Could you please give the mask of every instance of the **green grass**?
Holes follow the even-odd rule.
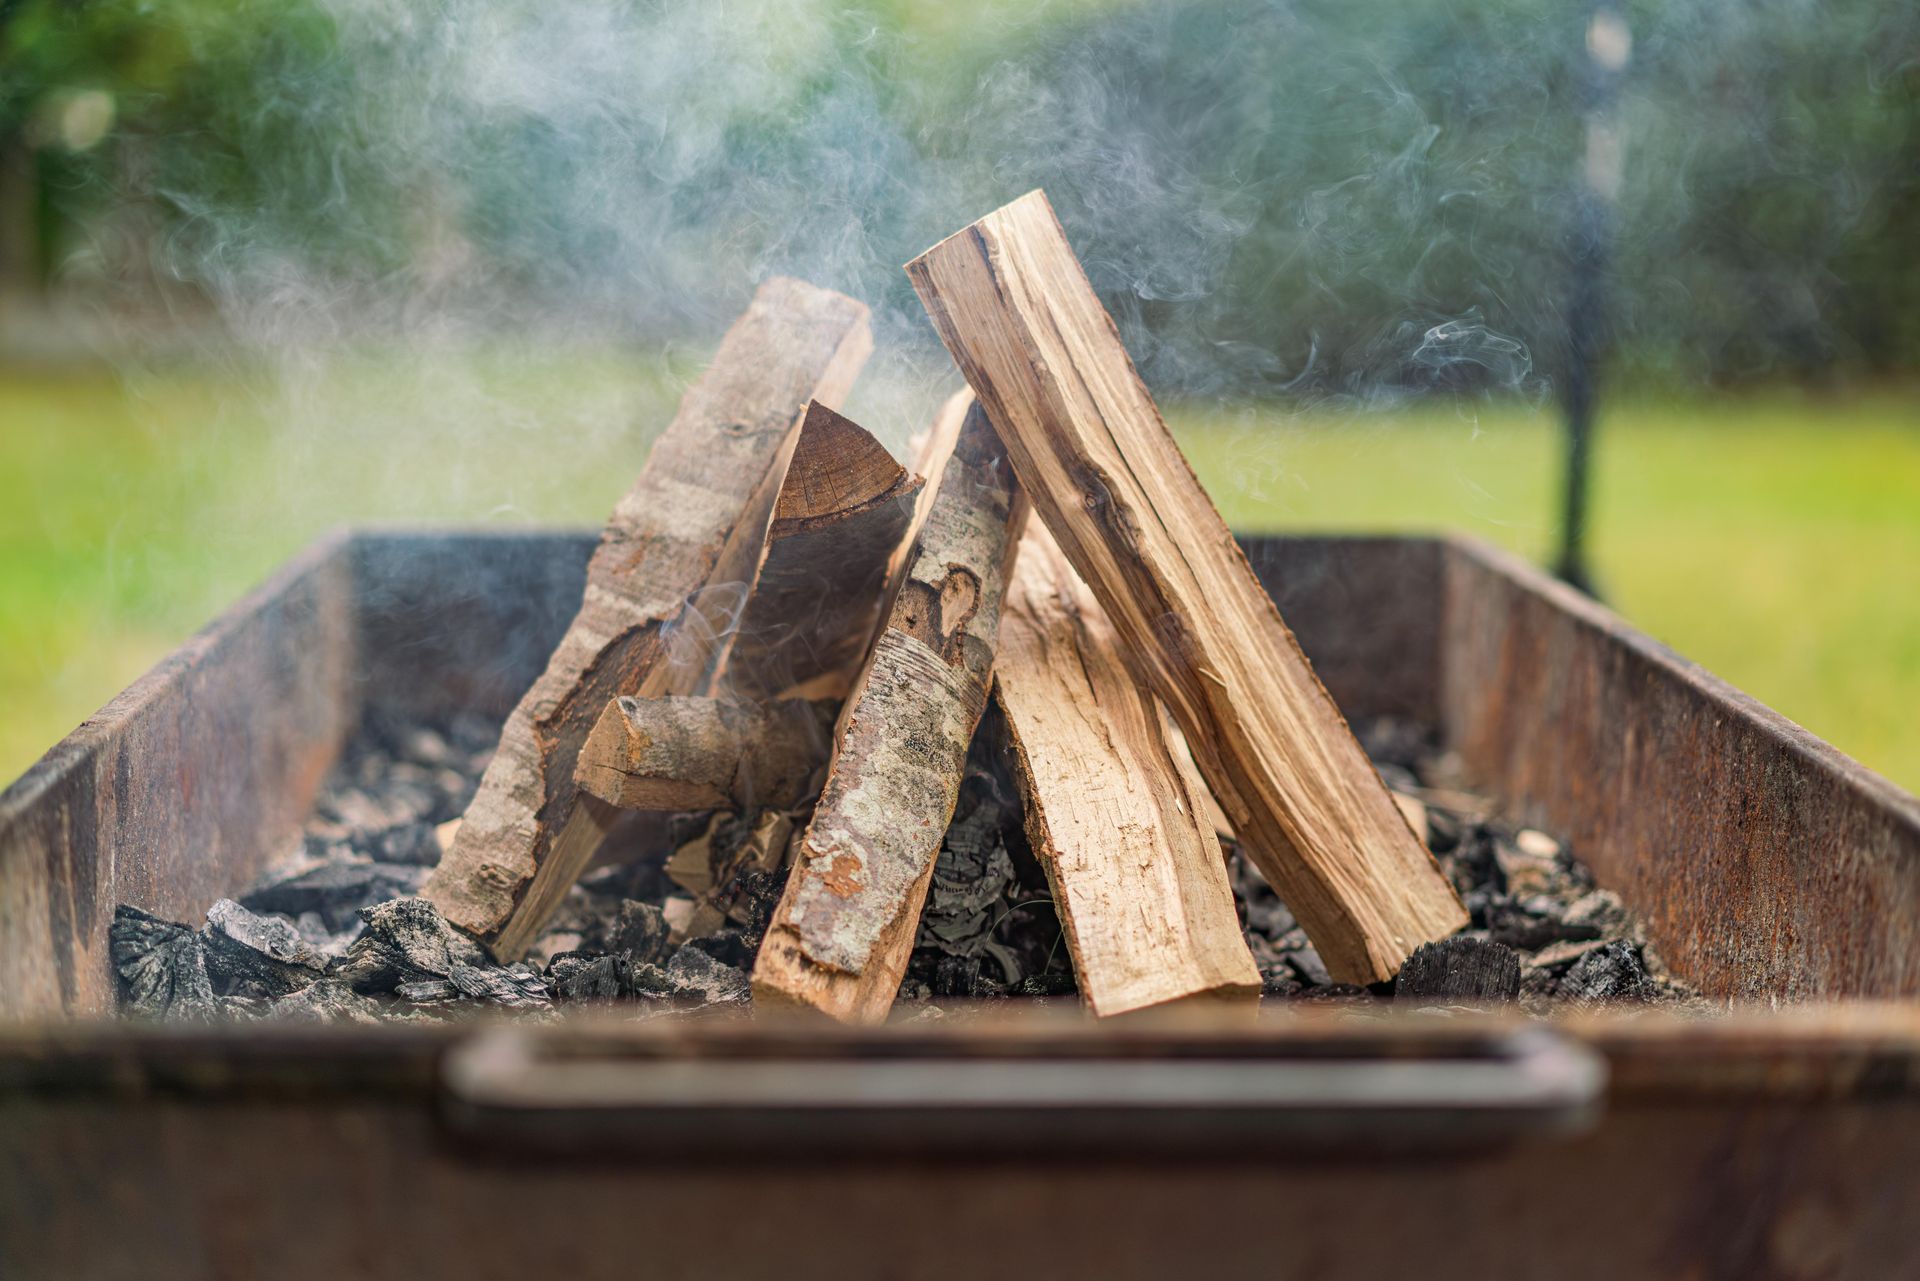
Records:
[[[0,370],[0,781],[8,778],[297,547],[328,527],[355,520],[597,523],[641,463],[650,425],[662,423],[703,358],[696,350],[643,359],[617,351],[545,353],[503,351],[402,367],[372,357],[268,374],[158,369],[127,377]],[[1891,390],[1828,400],[1795,392],[1610,405],[1599,444],[1594,541],[1598,572],[1612,603],[1640,626],[1909,788],[1920,788],[1920,432],[1910,397]],[[1557,442],[1550,410],[1430,403],[1386,415],[1174,407],[1169,416],[1225,515],[1240,529],[1463,529],[1539,558],[1551,544]],[[895,444],[914,427],[904,394],[865,389],[851,408]]]

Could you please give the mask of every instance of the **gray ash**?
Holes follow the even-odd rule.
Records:
[[[538,1017],[574,1006],[620,1006],[641,1014],[748,1005],[753,959],[787,873],[748,867],[711,895],[719,925],[689,939],[675,936],[664,908],[687,893],[665,873],[666,855],[708,829],[710,815],[679,816],[625,862],[592,870],[571,890],[524,961],[502,966],[417,894],[442,845],[436,827],[460,816],[485,766],[498,729],[475,719],[437,728],[372,721],[329,776],[302,838],[263,882],[213,906],[200,929],[121,906],[109,938],[123,1011],[147,1017],[281,1019],[345,1022],[443,1018],[485,1009]],[[1393,997],[1435,1004],[1513,1000],[1535,1013],[1565,1003],[1681,1001],[1692,994],[1665,970],[1636,917],[1555,839],[1501,821],[1490,803],[1461,786],[1456,765],[1419,727],[1382,720],[1356,727],[1388,786],[1424,805],[1430,846],[1472,915],[1467,929],[1414,955],[1396,984],[1369,989],[1335,984],[1291,912],[1229,840],[1226,853],[1234,898],[1269,1000],[1370,1001]],[[974,744],[953,820],[941,848],[899,999],[922,1006],[948,999],[1071,998],[1076,990],[1070,958],[1045,876],[1029,849],[1001,728],[991,712]]]

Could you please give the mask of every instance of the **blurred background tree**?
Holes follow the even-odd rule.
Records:
[[[1563,0],[1455,0],[1410,8],[1377,0],[1197,0],[994,7],[961,24],[920,3],[855,3],[807,26],[746,23],[737,48],[672,48],[685,73],[663,74],[637,42],[632,73],[675,106],[605,93],[606,66],[586,68],[588,104],[532,83],[480,103],[444,82],[466,66],[446,47],[477,24],[506,23],[562,64],[579,49],[552,33],[578,22],[514,0],[369,21],[372,6],[316,0],[0,0],[1,281],[14,289],[109,282],[139,290],[206,286],[232,253],[271,247],[278,269],[364,282],[416,269],[450,238],[471,248],[493,289],[563,293],[656,325],[705,290],[738,300],[740,281],[661,266],[648,279],[606,278],[605,211],[591,203],[596,181],[630,152],[675,199],[650,209],[663,251],[723,242],[803,265],[827,251],[817,236],[769,223],[770,190],[807,196],[823,154],[870,147],[873,163],[828,177],[833,194],[858,207],[862,284],[904,306],[896,265],[949,224],[1027,185],[1047,185],[1094,265],[1097,283],[1149,346],[1148,371],[1180,389],[1379,395],[1548,374],[1561,314],[1569,183],[1580,154],[1580,7]],[[1671,1],[1627,6],[1637,46],[1621,104],[1628,157],[1612,290],[1624,361],[1641,374],[1722,384],[1779,377],[1814,381],[1911,371],[1919,361],[1920,7],[1894,0]],[[729,96],[708,77],[761,78]],[[658,137],[697,122],[715,138]],[[631,5],[643,33],[659,6]]]

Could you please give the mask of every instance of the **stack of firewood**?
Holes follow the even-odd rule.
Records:
[[[834,411],[872,348],[864,306],[792,279],[770,280],[729,333],[603,531],[578,617],[504,728],[498,752],[425,892],[446,917],[507,961],[522,955],[622,814],[632,810],[749,812],[750,829],[677,851],[667,870],[687,891],[673,928],[698,934],[731,914],[742,871],[788,873],[752,975],[758,1005],[808,1007],[851,1022],[884,1018],[900,984],[975,733],[990,698],[1004,713],[1032,846],[1050,879],[1081,993],[1101,1016],[1198,996],[1252,998],[1260,981],[1239,929],[1216,828],[1222,821],[1303,924],[1334,979],[1366,984],[1391,978],[1414,949],[1465,924],[1462,906],[1344,723],[1170,436],[1041,192],[985,217],[907,265],[912,282],[971,389],[944,406],[908,471],[860,427]]]

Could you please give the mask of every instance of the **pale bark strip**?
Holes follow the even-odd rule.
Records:
[[[586,741],[577,762],[576,778],[583,791],[620,808],[677,811],[795,805],[808,796],[829,755],[835,704],[827,700],[784,700],[763,704],[701,696],[669,696],[655,699],[619,698],[610,703]]]
[[[865,429],[818,405],[809,411],[776,507],[767,552],[719,680],[720,687],[744,698],[801,697],[843,699],[850,689],[882,614],[889,561],[904,543],[924,480],[908,472]]]
[[[481,937],[501,960],[518,957],[590,857],[611,820],[611,811],[593,799],[576,806],[575,756],[611,698],[695,692],[704,684],[764,552],[767,527],[809,401],[838,402],[872,349],[865,306],[830,291],[781,277],[763,285],[653,448],[635,485],[618,505],[590,565],[582,608],[541,676],[508,719],[500,747],[449,851],[424,890],[451,922]]]
[[[1005,579],[1027,511],[987,417],[973,405],[944,468],[879,638],[842,715],[827,782],[756,964],[754,993],[762,1004],[805,1006],[851,1022],[883,1018],[899,984],[939,847],[957,799],[968,743],[984,709],[993,665]]]
[[[1121,635],[1131,663],[1175,716],[1247,851],[1304,925],[1335,978],[1364,983],[1390,978],[1413,948],[1463,926],[1467,915],[1433,859],[1419,844],[1170,436],[1042,193],[1032,192],[908,263],[907,270],[938,332],[1002,434],[1009,457],[1044,520]]]
[[[1067,937],[1079,990],[1096,1015],[1106,1016],[1195,997],[1257,998],[1261,979],[1242,935],[1218,838],[1212,830],[1204,783],[1174,745],[1160,703],[1127,669],[1116,632],[1042,525],[1032,522],[1023,541],[1003,618],[995,690],[1007,723],[1031,847],[1046,872]]]

